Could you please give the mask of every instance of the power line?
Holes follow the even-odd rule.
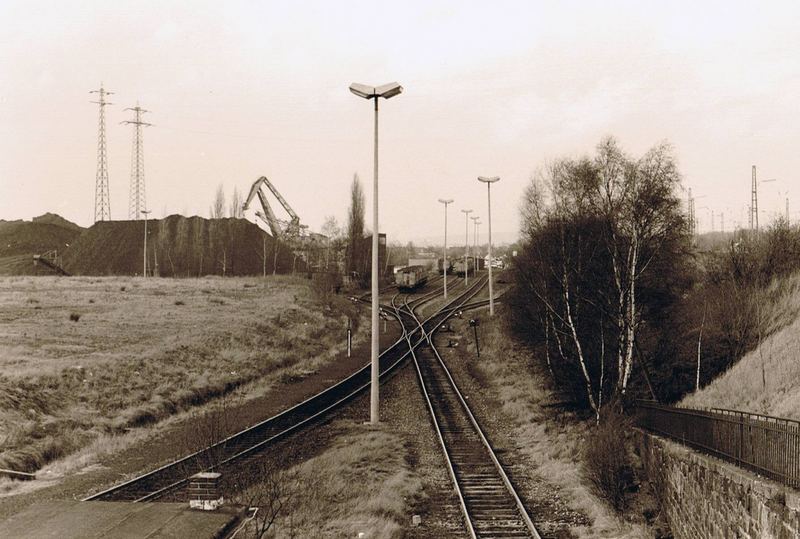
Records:
[[[91,102],[99,105],[99,121],[96,176],[94,222],[102,221],[111,219],[110,212],[110,200],[106,143],[105,122],[105,114],[104,110],[105,106],[112,104],[105,100],[106,95],[113,95],[113,92],[105,91],[101,82],[101,89],[89,92],[99,94],[99,100]]]
[[[142,114],[150,112],[140,107],[137,102],[137,107],[124,109],[134,111],[134,119],[121,122],[124,124],[130,124],[134,126],[134,133],[129,201],[129,219],[134,220],[140,219],[141,211],[146,209],[143,147],[142,138],[142,128],[153,125],[142,121]]]

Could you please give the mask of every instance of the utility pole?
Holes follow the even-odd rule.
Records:
[[[468,231],[469,215],[472,211],[472,209],[467,210],[463,209],[461,210],[465,215],[465,252],[464,257],[465,283],[465,287],[468,286],[468,258],[469,254],[468,235]]]
[[[112,104],[105,100],[107,95],[113,95],[113,92],[105,91],[102,82],[100,89],[88,93],[99,93],[99,100],[91,102],[99,105],[99,121],[96,176],[95,199],[94,222],[108,220],[110,220],[110,201],[107,158],[105,124],[105,114],[104,110],[105,106]]]
[[[753,230],[758,231],[759,226],[758,221],[758,206],[757,183],[756,165],[752,165],[752,180],[751,195],[750,218],[750,229]]]
[[[143,277],[146,278],[147,276],[147,215],[152,212],[149,210],[141,210],[141,212],[144,216],[144,236],[143,259]]]
[[[696,234],[695,207],[695,201],[692,192],[691,188],[689,188],[688,193],[687,205],[687,209],[689,225],[689,231],[691,236],[694,237]]]
[[[444,288],[444,299],[447,300],[447,276],[448,268],[447,245],[447,206],[454,201],[451,199],[437,199],[440,203],[444,204],[445,210],[445,224],[443,256],[443,266]]]
[[[473,222],[473,258],[475,261],[475,266],[474,266],[476,273],[478,268],[477,263],[477,243],[476,239],[477,235],[477,230],[479,222],[480,216],[469,217]]]
[[[139,219],[139,215],[146,207],[144,168],[144,162],[142,138],[142,128],[153,125],[142,121],[142,114],[150,112],[140,107],[138,102],[136,107],[124,109],[134,111],[134,119],[121,122],[124,124],[130,124],[134,126],[134,136],[132,156],[132,164],[129,201],[129,219],[135,220]]]
[[[725,215],[723,211],[721,214],[721,232],[725,233]]]
[[[714,232],[716,231],[715,224],[715,214],[714,210],[711,210],[711,231]]]

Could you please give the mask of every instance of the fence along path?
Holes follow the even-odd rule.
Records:
[[[727,409],[715,408],[704,410],[668,406],[649,401],[637,401],[637,425],[645,429],[674,439],[694,448],[731,462],[793,488],[800,488],[800,421]]]

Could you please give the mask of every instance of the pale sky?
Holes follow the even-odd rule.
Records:
[[[762,179],[778,179],[760,186],[761,223],[784,211],[787,195],[793,220],[800,218],[800,187],[795,175],[800,168],[800,2],[533,2],[329,2],[120,2],[42,2],[0,0],[0,219],[26,219],[50,211],[87,227],[93,222],[98,110],[89,92],[104,83],[114,105],[106,107],[112,219],[127,219],[132,143],[132,127],[119,123],[132,117],[122,110],[138,103],[150,112],[144,136],[147,202],[155,217],[178,213],[206,216],[218,184],[244,191],[261,175],[267,175],[310,228],[318,231],[326,215],[345,221],[353,172],[359,172],[367,197],[367,223],[372,223],[372,105],[348,92],[351,81],[377,85],[398,80],[405,93],[381,103],[380,144],[381,228],[393,241],[441,242],[444,210],[437,198],[451,198],[449,244],[464,242],[464,207],[487,222],[486,190],[477,175],[500,175],[492,190],[493,235],[497,242],[514,240],[519,226],[519,200],[532,172],[551,159],[591,153],[602,136],[615,135],[633,156],[665,139],[674,145],[686,186],[694,191],[701,232],[711,228],[711,211],[731,229],[735,221],[747,222],[752,164]]]

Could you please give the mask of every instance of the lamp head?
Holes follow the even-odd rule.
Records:
[[[472,212],[474,210],[470,209],[462,209],[461,211],[466,214],[468,214]]]
[[[388,99],[401,93],[403,89],[401,85],[396,82],[392,82],[376,87],[358,83],[352,83],[349,88],[352,93],[360,97],[367,99],[382,97]]]
[[[447,205],[453,202],[453,199],[438,199],[439,202]]]
[[[492,177],[486,177],[480,176],[479,175],[478,180],[485,183],[492,183],[496,182],[500,180],[500,178],[496,176]]]

